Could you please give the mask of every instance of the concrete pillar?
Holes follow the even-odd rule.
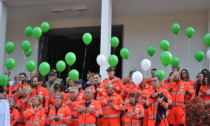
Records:
[[[3,74],[4,63],[4,59],[5,49],[4,49],[6,37],[6,33],[7,17],[7,5],[4,5],[6,4],[2,1],[0,1],[0,74]]]
[[[111,34],[112,18],[112,0],[102,0],[102,5],[101,9],[102,7],[101,14],[101,40],[100,49],[100,53],[105,55],[108,60],[108,57],[111,53],[111,47],[110,42]],[[100,67],[100,74],[102,75],[102,79],[106,78],[107,77],[108,77],[106,70],[109,66],[108,62],[107,64],[103,65],[105,66]]]

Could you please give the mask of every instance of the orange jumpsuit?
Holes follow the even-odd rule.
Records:
[[[126,103],[122,109],[124,112],[123,118],[122,122],[123,120],[123,125],[126,126],[138,126],[142,123],[140,123],[141,121],[139,120],[144,118],[144,111],[143,107],[140,103],[136,103],[135,105],[130,104],[132,103],[127,103],[127,105]]]
[[[168,110],[172,108],[172,100],[170,95],[168,91],[160,87],[159,89],[152,90],[151,95],[157,92],[163,94],[163,96],[168,100],[163,100],[163,102],[162,103],[158,103],[159,96],[158,98],[158,96],[155,98],[150,97],[148,101],[144,104],[144,108],[148,110],[148,126],[155,126],[156,120],[158,120],[160,115],[161,117],[162,115],[162,121],[161,119],[158,125],[159,126],[168,126],[168,123],[166,118],[168,113]],[[165,109],[165,112],[159,113],[159,116],[157,117],[158,112],[158,108],[159,110],[158,105],[161,105],[159,106]]]
[[[129,98],[128,97],[130,93],[136,93],[138,89],[139,88],[135,85],[134,84],[132,88],[130,83],[127,83],[127,84],[123,86],[123,90],[122,89],[121,95],[124,101],[128,100]],[[125,90],[127,90],[127,92],[123,91]]]
[[[83,100],[75,103],[75,110],[73,114],[73,117],[78,118],[79,125],[85,126],[88,125],[86,126],[93,124],[91,125],[96,124],[96,118],[103,114],[102,111],[101,106],[98,101],[92,99],[90,102],[90,103],[87,107],[86,104],[86,100]],[[86,112],[78,113],[77,110],[78,109],[81,107],[83,107],[92,109],[92,111],[90,112]]]
[[[47,113],[49,108],[48,109],[49,105],[49,93],[48,89],[45,88],[39,85],[39,86],[35,88],[35,95],[41,96],[40,97],[43,101],[43,106],[45,110],[46,114]]]
[[[181,80],[180,81],[167,84],[165,87],[165,89],[169,91],[171,95],[173,104],[173,106],[172,110],[169,111],[169,115],[168,120],[169,124],[174,125],[176,124],[174,123],[181,124],[185,124],[186,119],[185,116],[185,112],[183,108],[183,107],[185,104],[185,95],[187,91],[191,96],[191,100],[192,99],[195,97],[195,93],[193,89],[188,83]]]
[[[61,118],[62,116],[63,120],[59,121],[50,121],[47,119],[46,123],[49,125],[54,125],[52,126],[56,125],[60,126],[61,125],[70,125],[72,122],[72,115],[70,111],[68,106],[66,104],[62,103],[58,110],[59,111],[56,111],[56,107],[55,106],[51,106],[49,111],[48,118],[51,116],[55,116],[55,118]]]
[[[17,109],[13,107],[14,108],[10,109],[10,126],[13,126],[18,123],[19,115],[19,113]]]
[[[102,107],[103,113],[103,122],[101,123],[104,123],[99,125],[101,126],[120,126],[120,112],[122,108],[123,102],[123,101],[120,95],[119,95],[114,92],[111,96],[108,95],[103,97],[100,102]],[[114,101],[110,101],[109,98],[114,98]],[[111,105],[108,103],[113,103],[113,106],[109,106]]]
[[[120,94],[123,86],[122,80],[119,78],[115,76],[114,77],[113,79],[107,78],[103,80],[103,83],[106,84],[109,82],[113,84],[114,85],[114,89],[117,94]],[[117,81],[114,81],[115,80]]]
[[[40,110],[38,110],[38,111],[31,106],[32,107],[27,108],[24,112],[23,114],[25,122],[25,126],[32,126],[30,125],[37,126],[44,126],[45,124],[46,117],[45,110],[42,106]]]

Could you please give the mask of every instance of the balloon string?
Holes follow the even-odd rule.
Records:
[[[59,77],[61,77],[61,72],[59,72]]]
[[[127,61],[128,69],[128,73],[130,69],[130,68],[128,60],[125,61]]]
[[[85,51],[83,64],[82,74],[81,79],[83,80],[84,69],[85,67],[86,54],[87,50],[87,46],[86,45]]]
[[[23,63],[24,65],[25,62],[26,57],[25,59],[26,56],[24,56]],[[22,73],[24,70],[24,66],[23,64],[22,66]]]
[[[189,38],[188,50],[188,61],[187,66],[187,70],[189,70],[189,63],[190,51],[190,40]]]
[[[115,54],[115,50],[116,48],[113,49],[113,54]]]
[[[176,55],[176,47],[177,35],[175,35],[175,47],[174,45],[175,49],[175,57]]]
[[[35,57],[35,56],[37,52],[38,41],[35,46],[33,58],[34,61]]]
[[[199,68],[201,72],[201,62],[199,62]]]
[[[44,35],[41,42],[41,46],[40,53],[39,62],[41,62],[41,60],[42,54],[41,56],[42,52],[43,45],[44,41],[43,43],[44,39]]]
[[[70,67],[71,67],[69,64],[69,70],[67,71],[70,71]]]

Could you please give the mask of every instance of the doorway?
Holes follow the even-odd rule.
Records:
[[[61,60],[65,61],[65,57],[66,53],[70,52],[74,52],[76,56],[76,61],[70,69],[76,69],[78,70],[80,74],[80,79],[82,76],[82,71],[83,71],[83,80],[86,80],[86,75],[90,70],[90,72],[99,73],[99,66],[96,61],[96,57],[100,54],[100,27],[82,27],[80,28],[72,28],[56,29],[52,29],[47,33],[42,36],[39,43],[39,58],[38,62],[40,65],[40,63],[45,61],[49,63],[51,67],[51,69],[56,67],[56,65],[57,61]],[[115,52],[119,59],[119,62],[116,69],[116,76],[121,77],[122,73],[122,60],[120,56],[120,49],[122,48],[123,42],[122,37],[123,39],[123,28],[124,27],[122,25],[114,26],[112,28],[112,36],[116,36],[120,39],[120,43]],[[83,66],[85,50],[86,46],[83,42],[82,39],[83,34],[85,33],[88,32],[92,34],[93,39],[91,43],[87,47],[87,51],[85,65],[84,72],[83,70]],[[63,79],[64,81],[68,74],[69,70],[69,66],[67,66],[67,67],[64,71],[60,73],[59,77]],[[114,51],[112,47],[112,49],[112,54]]]

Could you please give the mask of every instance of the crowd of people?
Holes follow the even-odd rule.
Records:
[[[132,80],[132,73],[135,71],[130,71],[130,74],[121,80],[120,78],[115,76],[115,68],[109,67],[107,70],[109,77],[101,81],[101,75],[98,73],[87,73],[87,80],[85,83],[80,79],[74,81],[67,77],[65,81],[57,77],[57,74],[55,70],[51,70],[48,75],[48,80],[46,83],[38,77],[35,71],[30,73],[30,80],[25,73],[21,73],[14,78],[14,81],[10,81],[8,85],[4,87],[0,86],[0,99],[4,100],[8,99],[10,110],[10,125],[13,126],[88,126],[165,126],[182,126],[186,125],[186,117],[185,106],[192,101],[196,96],[203,100],[206,105],[210,103],[210,77],[208,69],[203,69],[197,76],[195,80],[190,79],[188,70],[186,69],[179,71],[179,68],[172,68],[172,71],[167,79],[160,82],[160,78],[154,74],[157,69],[153,68],[151,71],[151,77],[147,79],[144,75],[142,82],[139,84],[135,84]],[[3,74],[10,75],[10,71],[6,70]]]

